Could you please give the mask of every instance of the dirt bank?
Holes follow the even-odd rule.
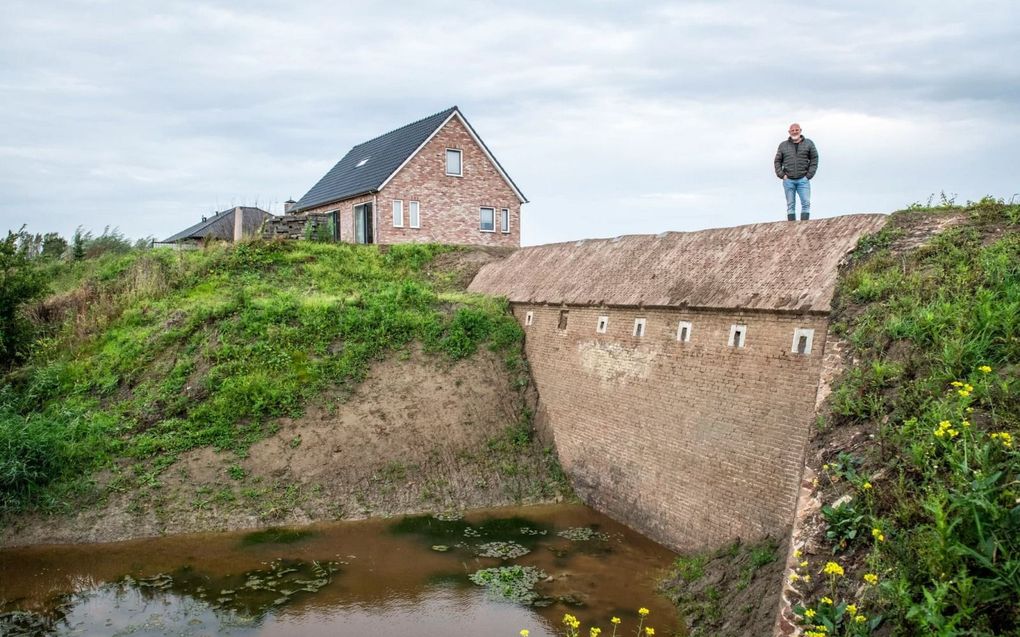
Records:
[[[339,391],[327,392],[311,403],[302,417],[279,419],[276,433],[252,446],[246,456],[204,448],[187,452],[161,472],[153,460],[136,466],[125,462],[98,478],[95,499],[70,515],[29,513],[10,521],[0,537],[0,546],[42,543],[100,542],[195,531],[236,529],[276,525],[559,500],[566,487],[552,454],[530,436],[535,392],[516,386],[503,361],[487,349],[455,364],[410,348],[373,365],[367,378],[347,397]]]

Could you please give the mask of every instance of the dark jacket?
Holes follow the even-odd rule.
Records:
[[[774,166],[777,177],[787,177],[793,179],[798,179],[806,176],[810,181],[816,173],[818,162],[818,153],[814,144],[809,138],[802,137],[800,143],[795,143],[789,138],[779,145],[774,161]]]

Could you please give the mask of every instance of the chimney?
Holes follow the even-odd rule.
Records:
[[[296,204],[295,200],[290,199],[284,202],[284,213],[289,214],[294,208]]]
[[[234,208],[234,229],[233,238],[234,242],[239,242],[243,236],[243,208],[239,206]]]

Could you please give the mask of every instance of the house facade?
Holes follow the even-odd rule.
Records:
[[[449,244],[519,247],[521,207],[527,200],[456,106],[353,147],[311,190],[286,211],[293,215],[328,215],[333,221],[338,241],[382,244],[435,242]]]

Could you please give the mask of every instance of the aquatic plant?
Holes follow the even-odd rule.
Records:
[[[534,567],[514,565],[502,567],[483,569],[471,574],[469,578],[473,583],[486,588],[489,594],[497,598],[524,604],[531,604],[538,600],[540,596],[534,589],[535,585],[541,580],[547,577],[546,573]]]
[[[515,542],[494,541],[481,544],[477,549],[477,554],[481,557],[499,558],[504,560],[515,559],[529,553],[529,549]]]

